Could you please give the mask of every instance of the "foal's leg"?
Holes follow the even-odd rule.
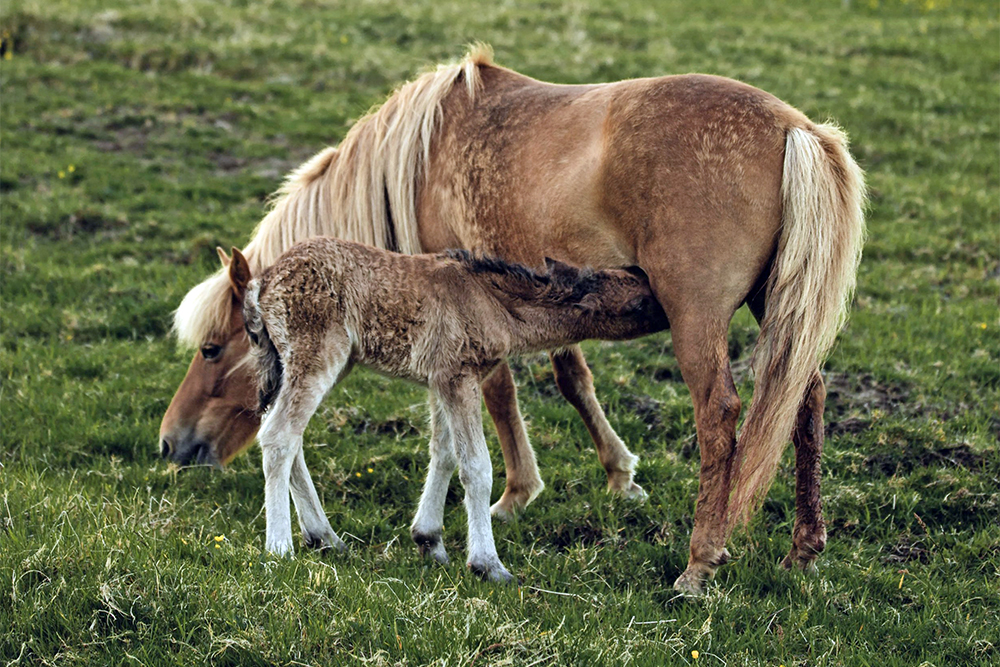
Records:
[[[495,424],[503,455],[506,474],[506,485],[503,495],[491,508],[492,515],[504,519],[510,519],[518,509],[524,509],[545,487],[539,474],[534,452],[530,444],[518,403],[515,383],[508,364],[503,361],[482,384],[482,391],[487,408]]]
[[[416,514],[411,525],[411,537],[418,546],[422,555],[428,555],[441,564],[448,564],[448,558],[442,541],[444,507],[449,483],[457,463],[455,451],[447,416],[431,391],[429,401],[430,405],[432,434],[430,444],[430,463],[427,477]]]
[[[266,525],[265,549],[280,556],[290,554],[293,550],[289,489],[291,470],[296,457],[300,453],[302,445],[302,431],[295,426],[302,421],[299,415],[293,414],[296,404],[301,400],[293,387],[286,386],[281,389],[277,398],[266,413],[258,436],[261,448],[263,465]]]
[[[304,360],[302,364],[287,363],[283,371],[283,383],[274,402],[267,411],[259,435],[265,480],[266,549],[279,555],[290,554],[293,549],[289,497],[290,491],[300,514],[300,524],[310,541],[310,532],[315,529],[322,538],[327,535],[328,524],[303,460],[297,466],[297,459],[302,458],[302,444],[304,430],[323,398],[345,370],[350,347],[338,346],[332,350],[323,350],[330,356],[325,367],[315,367],[322,353],[318,350],[296,349],[296,359]],[[330,528],[333,546],[339,546],[343,544]],[[323,515],[323,522],[318,521],[316,515]],[[291,481],[295,469],[295,483]]]
[[[306,465],[303,453],[300,449],[292,465],[290,481],[290,487],[305,545],[308,547],[323,550],[334,548],[343,552],[348,547],[333,530],[325,513]]]
[[[675,588],[688,594],[700,594],[705,581],[713,576],[717,568],[730,558],[724,544],[727,536],[726,517],[736,446],[735,434],[741,403],[732,379],[728,355],[727,334],[728,320],[695,315],[682,318],[672,323],[674,347],[683,377],[691,392],[701,458],[699,488],[687,567],[674,584]]]
[[[347,546],[331,527],[306,465],[301,443],[291,468],[290,488],[305,546],[322,550],[332,547],[344,552]],[[305,417],[301,421],[300,440],[308,421],[330,389],[349,371],[350,342],[345,332],[335,331],[329,335],[326,347],[321,354],[327,355],[326,368],[321,372],[316,372],[308,379],[301,382],[307,389],[302,391],[304,398],[298,410]],[[310,355],[303,352],[299,357],[312,361]],[[285,376],[290,375],[286,369]]]
[[[626,497],[644,499],[647,495],[643,489],[633,481],[633,472],[639,460],[637,456],[631,453],[610,425],[596,397],[592,375],[579,345],[573,345],[558,351],[550,353],[557,385],[563,395],[580,414],[596,446],[598,457],[608,476],[608,490]]]
[[[451,430],[459,465],[459,476],[466,491],[465,500],[468,523],[468,557],[467,566],[475,573],[485,579],[498,582],[511,582],[513,578],[503,565],[497,554],[492,530],[489,503],[492,481],[492,467],[483,432],[480,407],[481,403],[480,387],[474,379],[449,377],[432,387],[448,420]]]
[[[806,570],[815,568],[814,562],[819,553],[824,550],[826,543],[826,530],[822,512],[820,492],[821,458],[824,436],[823,416],[826,392],[821,373],[816,370],[806,391],[804,402],[800,408],[793,436],[796,458],[796,512],[791,550],[782,563],[785,568],[798,567]]]

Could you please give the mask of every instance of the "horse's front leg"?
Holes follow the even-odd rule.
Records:
[[[579,345],[573,345],[550,354],[558,388],[567,400],[579,413],[594,442],[599,459],[608,476],[608,490],[628,498],[646,499],[647,494],[633,479],[633,472],[640,459],[630,451],[611,426],[597,399],[593,383],[593,377]]]
[[[430,402],[432,435],[430,442],[430,461],[428,474],[417,511],[411,526],[411,537],[417,545],[422,555],[429,556],[441,564],[448,564],[448,559],[442,538],[443,532],[443,514],[449,483],[457,463],[451,432],[446,413],[442,409],[433,392],[430,392]]]
[[[514,579],[501,562],[497,554],[492,530],[489,503],[492,484],[492,467],[483,432],[480,407],[482,398],[478,384],[473,378],[449,378],[432,387],[448,419],[459,464],[459,475],[465,490],[465,502],[468,524],[468,556],[467,565],[469,569],[486,580],[498,582],[509,582]]]
[[[508,364],[503,361],[482,384],[482,392],[487,408],[494,422],[503,454],[506,476],[506,485],[503,495],[491,508],[492,515],[505,520],[512,518],[516,511],[525,507],[544,489],[544,483],[540,477],[534,452],[530,444],[518,403],[515,383]]]

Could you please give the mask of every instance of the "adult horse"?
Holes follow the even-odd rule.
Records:
[[[819,367],[843,321],[853,288],[864,233],[862,173],[848,153],[845,136],[833,126],[817,124],[772,95],[730,79],[700,75],[671,76],[595,85],[553,85],[495,66],[487,49],[477,48],[457,65],[443,66],[401,87],[377,110],[355,124],[338,147],[327,148],[290,175],[244,252],[255,275],[295,242],[316,235],[330,235],[404,253],[463,248],[537,266],[546,257],[598,268],[640,265],[669,318],[677,360],[692,397],[701,458],[700,481],[688,564],[674,587],[696,593],[729,556],[725,543],[766,491],[789,438],[796,450],[796,518],[786,566],[809,567],[826,543],[819,497],[819,471],[825,391]],[[226,462],[250,443],[257,428],[250,378],[242,364],[248,343],[226,273],[222,270],[188,292],[174,316],[179,340],[200,348],[162,421],[161,452],[179,461]],[[483,393],[501,442],[507,474],[506,490],[492,512],[503,515],[529,503],[543,486],[523,425],[509,366],[503,365],[484,383]],[[637,459],[611,429],[595,397],[591,375],[578,346],[551,353],[558,387],[586,421],[613,492],[643,494],[631,477]],[[741,406],[730,372],[726,332],[733,313],[746,302],[762,326],[754,357],[754,396],[737,443],[736,428]]]

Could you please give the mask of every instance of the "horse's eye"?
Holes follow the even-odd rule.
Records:
[[[203,358],[207,361],[216,361],[221,354],[223,347],[213,344],[207,344],[201,347],[201,351]]]

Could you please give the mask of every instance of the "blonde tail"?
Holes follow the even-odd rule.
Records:
[[[848,152],[846,135],[833,125],[812,125],[808,129],[792,128],[787,132],[782,185],[782,230],[767,289],[765,313],[753,360],[755,383],[753,399],[737,444],[738,459],[728,511],[730,529],[744,525],[768,489],[790,436],[809,381],[829,351],[846,318],[853,291],[865,233],[864,210],[866,195],[863,174]]]

